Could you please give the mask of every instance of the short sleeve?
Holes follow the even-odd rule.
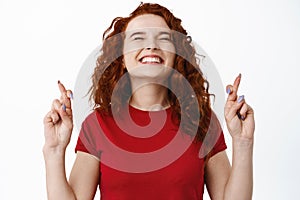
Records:
[[[227,149],[227,147],[224,136],[223,131],[221,131],[218,138],[216,143],[211,151],[210,155],[211,157],[218,153]]]
[[[99,125],[95,111],[86,118],[82,124],[80,132],[78,137],[77,142],[75,149],[75,152],[80,151],[91,154],[97,157],[98,158],[100,158],[100,152],[98,149],[97,144],[97,140],[96,136]]]
[[[227,149],[227,145],[226,145],[223,131],[220,123],[215,113],[212,114],[210,129],[209,133],[212,137],[211,136],[211,141],[213,145],[213,147],[211,151],[209,156],[211,157],[220,152],[226,149]]]
[[[199,155],[200,158],[211,157],[220,152],[228,148],[227,147],[225,140],[223,131],[219,121],[216,115],[213,112],[212,117],[210,123],[209,128],[207,132],[203,141],[202,142],[202,146],[200,150]]]

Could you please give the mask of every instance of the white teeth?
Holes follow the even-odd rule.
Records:
[[[141,62],[144,63],[161,63],[161,61],[159,57],[144,57]]]

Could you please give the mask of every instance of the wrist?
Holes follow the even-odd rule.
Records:
[[[50,147],[46,145],[44,145],[43,150],[44,159],[46,160],[54,158],[56,159],[60,158],[64,158],[65,156],[66,148],[58,147]]]
[[[233,157],[232,158],[232,167],[233,169],[247,167],[252,166],[253,158],[253,139],[245,138],[234,138],[232,142]]]
[[[239,137],[233,137],[232,140],[233,148],[237,148],[239,149],[241,148],[246,149],[248,148],[253,149],[253,146],[254,142],[253,138],[249,139],[251,138]]]

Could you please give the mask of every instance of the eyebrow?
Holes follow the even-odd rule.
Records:
[[[158,35],[164,35],[165,34],[170,36],[172,34],[170,32],[162,31],[158,33],[160,34]]]

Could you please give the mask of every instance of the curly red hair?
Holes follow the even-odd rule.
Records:
[[[183,76],[170,78],[169,83],[170,88],[168,94],[169,101],[172,107],[172,115],[175,123],[183,122],[182,127],[185,133],[189,134],[194,137],[196,133],[196,141],[203,141],[209,129],[211,118],[213,114],[210,103],[210,95],[208,91],[209,85],[208,81],[204,78],[200,68],[195,48],[191,45],[191,37],[186,35],[188,34],[181,24],[181,19],[177,18],[166,8],[158,4],[146,3],[142,3],[127,17],[118,17],[114,19],[103,35],[103,43],[100,56],[97,58],[97,62],[92,77],[92,86],[89,91],[91,94],[90,99],[94,101],[94,109],[98,111],[105,111],[110,114],[111,105],[117,109],[126,104],[131,96],[130,82],[126,68],[123,67],[123,46],[124,34],[119,34],[124,32],[129,22],[134,18],[140,15],[147,14],[152,14],[160,16],[165,20],[170,29],[181,34],[176,34],[173,41],[176,51],[176,55],[174,64],[174,68]],[[186,82],[183,78],[187,80],[192,89],[195,96],[191,96],[191,92],[186,89],[190,87],[185,87]],[[198,117],[192,116],[190,110],[199,110]],[[113,91],[117,85],[116,98],[112,99]],[[122,76],[126,81],[121,84],[118,83]],[[190,130],[195,130],[196,126],[197,133]],[[171,91],[176,91],[176,96]],[[181,119],[189,119],[182,122]],[[197,104],[198,108],[194,108]]]

